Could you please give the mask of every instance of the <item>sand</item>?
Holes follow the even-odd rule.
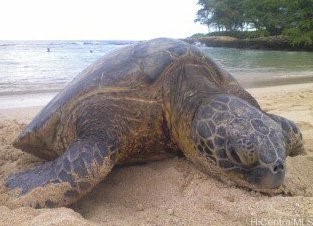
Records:
[[[288,118],[295,121],[300,127],[304,136],[306,154],[294,157],[288,157],[286,179],[283,187],[284,193],[279,195],[270,197],[256,192],[229,186],[200,171],[191,163],[184,158],[176,158],[147,164],[117,168],[87,196],[69,208],[43,209],[33,209],[29,207],[15,208],[7,208],[6,194],[0,192],[0,225],[256,225],[283,224],[305,222],[313,225],[313,83],[288,85],[249,89],[265,110]],[[11,143],[25,125],[41,107],[31,108],[0,110],[0,170],[1,178],[5,178],[10,173],[33,166],[41,160],[12,147]]]

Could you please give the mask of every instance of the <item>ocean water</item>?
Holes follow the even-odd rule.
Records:
[[[277,74],[278,75],[313,75],[313,52],[309,52],[301,51],[298,52],[294,51],[282,51],[260,50],[248,50],[244,49],[224,48],[208,47],[206,48],[202,48],[205,52],[229,71],[238,76],[243,73],[251,73],[269,75]]]
[[[0,41],[0,95],[15,94],[19,93],[42,92],[56,91],[62,88],[80,72],[90,64],[95,61],[109,51],[131,43],[132,42],[96,41]],[[49,47],[50,52],[46,51]]]
[[[41,105],[49,101],[53,96],[76,76],[82,70],[102,56],[112,50],[134,43],[133,41],[89,41],[0,41],[0,108],[7,108],[21,106],[26,106]],[[275,51],[243,50],[224,48],[201,47],[206,54],[218,62],[219,64],[238,78],[245,75],[286,77],[291,76],[309,76],[313,77],[313,52],[291,52]],[[50,52],[46,51],[49,47]]]

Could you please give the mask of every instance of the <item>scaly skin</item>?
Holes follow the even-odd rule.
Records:
[[[288,154],[293,155],[298,154],[302,146],[302,136],[300,130],[289,120],[263,112],[254,98],[238,84],[234,78],[201,53],[197,48],[183,42],[169,39],[157,39],[120,49],[107,55],[85,70],[51,101],[35,118],[21,134],[14,144],[18,148],[43,158],[49,161],[32,169],[14,174],[7,178],[6,185],[15,205],[28,205],[36,207],[53,207],[70,205],[88,192],[107,175],[115,165],[161,159],[181,152],[197,166],[208,173],[221,179],[228,178],[238,185],[262,191],[271,191],[278,188],[283,183],[285,172],[285,161]]]
[[[232,91],[225,92],[210,79],[210,72],[202,62],[183,58],[167,70],[168,78],[165,88],[165,104],[169,123],[173,133],[173,138],[186,156],[206,171],[218,177],[226,177],[242,186],[266,192],[277,188],[283,183],[285,172],[285,161],[288,154],[292,154],[294,149],[298,149],[302,144],[302,139],[300,131],[293,122],[292,127],[282,126],[277,121],[272,119],[273,115],[268,115],[259,108],[257,102],[245,93],[235,96],[236,92]],[[292,123],[288,120],[284,119],[284,123]],[[238,98],[247,95],[247,99]],[[287,142],[291,138],[296,141]]]

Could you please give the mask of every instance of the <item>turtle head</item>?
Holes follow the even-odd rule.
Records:
[[[195,143],[196,152],[201,164],[210,169],[214,168],[217,175],[223,175],[241,186],[248,187],[257,190],[271,190],[279,187],[283,183],[285,174],[285,164],[286,156],[285,143],[281,126],[258,109],[243,100],[233,96],[227,95],[218,95],[207,103],[200,106],[192,123],[192,139]]]

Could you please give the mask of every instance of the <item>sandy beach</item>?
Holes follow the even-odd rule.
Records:
[[[43,209],[34,209],[29,207],[13,208],[7,205],[7,194],[0,189],[0,225],[257,225],[261,222],[282,222],[282,226],[295,221],[313,225],[313,83],[303,83],[248,89],[266,111],[291,119],[301,128],[305,143],[305,153],[295,157],[287,157],[287,172],[282,194],[272,197],[248,190],[236,187],[231,187],[200,171],[191,163],[184,158],[180,157],[152,163],[117,168],[87,196],[69,208]],[[14,148],[12,142],[26,124],[31,120],[42,107],[27,107],[23,108],[0,109],[0,169],[1,179],[16,171],[33,166],[42,160]]]

